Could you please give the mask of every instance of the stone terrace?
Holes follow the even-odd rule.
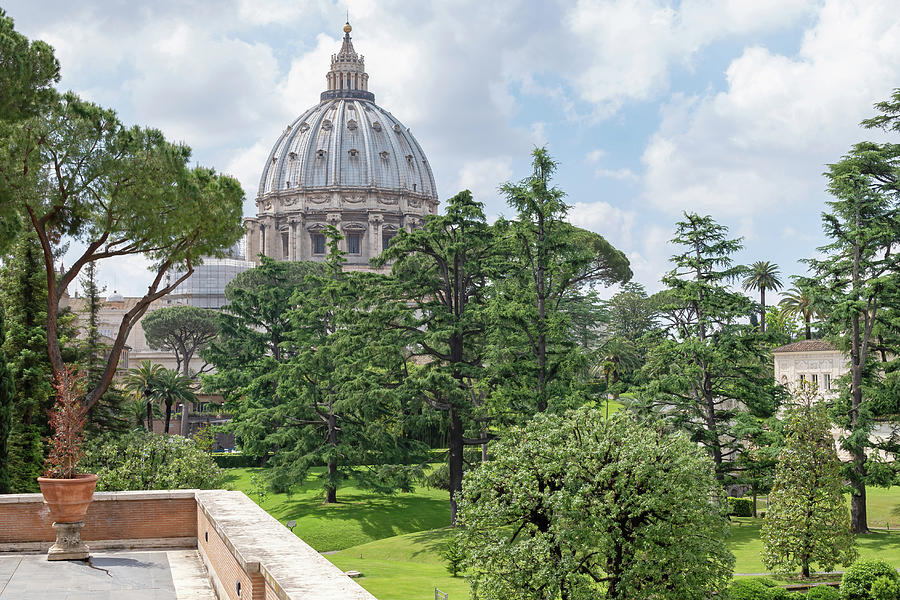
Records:
[[[207,598],[196,585],[198,569],[191,567],[191,551],[196,551],[205,566],[210,584],[220,600],[373,600],[375,598],[240,492],[217,490],[184,490],[137,492],[96,492],[85,520],[82,538],[90,546],[95,565],[110,570],[110,574],[71,568],[84,564],[42,563],[43,557],[22,553],[46,551],[56,537],[40,494],[0,495],[0,585],[11,586],[20,593],[41,592],[40,598],[123,597],[119,592],[143,598]],[[90,578],[100,596],[78,595],[71,587]],[[111,582],[97,576],[112,577],[114,570],[125,587],[118,590],[109,589]],[[28,586],[29,573],[42,581],[40,590]],[[146,566],[142,573],[126,571],[138,562]],[[130,549],[132,553],[112,553],[110,549]],[[171,578],[164,573],[166,566],[171,567]],[[179,555],[173,549],[188,550]]]

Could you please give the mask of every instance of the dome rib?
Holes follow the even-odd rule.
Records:
[[[350,98],[339,98],[325,101],[303,113],[280,136],[269,155],[260,180],[259,197],[286,190],[332,189],[336,186],[350,188],[374,188],[394,192],[407,191],[436,198],[433,176],[420,145],[399,120],[370,101]],[[350,119],[356,121],[356,131],[348,128]],[[349,150],[357,150],[357,156],[350,157]],[[409,164],[406,156],[412,156],[414,165]],[[304,122],[308,125],[307,131],[301,131]],[[380,131],[375,129],[375,123],[379,125]]]

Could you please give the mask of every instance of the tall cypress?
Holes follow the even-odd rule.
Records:
[[[12,424],[12,410],[15,393],[15,388],[11,372],[7,363],[7,358],[3,348],[5,340],[5,330],[3,313],[0,309],[0,493],[11,493],[11,484],[9,474],[8,451],[8,440]]]
[[[7,357],[15,387],[12,406],[12,425],[8,439],[8,460],[11,492],[38,492],[36,477],[41,475],[44,457],[43,438],[49,435],[47,416],[53,400],[52,371],[47,352],[46,320],[47,292],[42,252],[34,234],[22,234],[0,274],[0,296],[6,316],[7,334],[3,349]]]

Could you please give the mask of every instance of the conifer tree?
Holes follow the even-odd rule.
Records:
[[[86,386],[93,386],[97,384],[106,365],[106,355],[110,350],[110,345],[104,342],[100,330],[99,312],[103,304],[102,294],[106,288],[100,286],[97,280],[97,268],[95,262],[90,262],[84,268],[80,284],[84,300],[84,310],[81,318],[84,323],[78,345],[78,360],[85,375]],[[128,421],[120,414],[126,397],[117,386],[113,383],[89,411],[87,417],[86,431],[93,433],[108,431],[121,431],[127,428]]]
[[[849,513],[844,499],[841,466],[835,448],[826,406],[818,400],[815,386],[802,382],[795,395],[796,401],[785,414],[785,441],[778,458],[774,485],[769,497],[768,511],[762,528],[763,560],[766,567],[784,573],[790,572],[799,567],[803,578],[810,577],[810,565],[815,562],[821,570],[830,571],[837,564],[849,565],[855,557],[854,539],[850,529]]]
[[[574,330],[597,329],[601,313],[592,306],[591,288],[598,285],[607,286],[628,281],[632,275],[627,258],[599,234],[575,227],[566,221],[568,209],[563,191],[551,184],[557,165],[543,147],[533,151],[533,174],[517,183],[507,183],[501,188],[510,205],[517,213],[515,221],[498,221],[496,226],[506,260],[500,266],[491,306],[492,320],[496,323],[493,347],[499,350],[492,358],[495,382],[518,408],[528,413],[564,408],[577,394],[579,381],[585,381],[589,358],[587,352],[577,344],[578,337]],[[579,327],[574,323],[576,319],[582,321]]]
[[[746,321],[755,311],[754,304],[745,296],[730,289],[729,284],[744,272],[743,267],[733,265],[731,256],[741,248],[740,240],[727,238],[727,229],[708,216],[685,214],[684,220],[678,223],[674,242],[683,250],[671,258],[674,268],[662,280],[669,288],[658,296],[666,338],[650,350],[643,372],[648,381],[639,394],[638,409],[654,411],[673,424],[690,432],[693,439],[705,447],[716,465],[718,478],[723,481],[732,470],[733,462],[745,447],[740,438],[746,432],[755,431],[755,420],[773,415],[778,401],[780,386],[775,385],[766,348],[755,328]]]
[[[13,404],[15,400],[15,389],[12,374],[7,363],[4,348],[5,337],[4,314],[2,306],[0,306],[0,494],[12,492],[9,470],[9,463],[8,442],[12,426]]]
[[[0,298],[5,312],[7,332],[4,350],[9,362],[15,386],[15,398],[12,410],[12,426],[8,440],[8,460],[12,491],[18,493],[38,491],[36,479],[41,473],[44,457],[43,439],[50,433],[46,417],[53,403],[52,370],[46,349],[46,286],[41,249],[34,234],[23,234],[19,237],[9,258],[4,264],[0,278]]]

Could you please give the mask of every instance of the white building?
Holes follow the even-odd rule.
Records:
[[[822,395],[829,398],[835,395],[835,381],[848,372],[846,355],[825,340],[816,339],[812,340],[803,340],[773,349],[774,361],[774,374],[776,381],[792,388],[797,387],[802,380],[814,384]]]

